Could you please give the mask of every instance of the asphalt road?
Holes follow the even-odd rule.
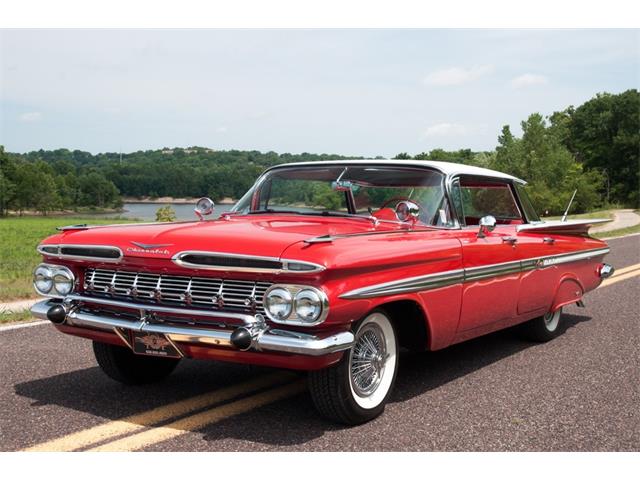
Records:
[[[630,269],[586,297],[586,308],[569,307],[563,318],[563,335],[548,344],[534,344],[520,340],[513,330],[503,331],[437,352],[402,356],[395,392],[383,415],[367,425],[350,428],[330,424],[318,417],[304,386],[304,376],[276,370],[190,360],[184,361],[164,383],[144,387],[124,387],[106,378],[95,364],[89,341],[60,334],[49,324],[0,332],[1,367],[0,372],[0,450],[85,450],[224,451],[300,450],[311,451],[391,450],[410,451],[455,450],[500,450],[621,451],[640,450],[640,330],[639,326],[640,270]],[[613,251],[606,259],[618,269],[640,264],[640,235],[609,241]]]

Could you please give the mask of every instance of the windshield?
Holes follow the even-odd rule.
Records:
[[[442,173],[426,169],[385,166],[356,166],[338,165],[334,166],[308,166],[277,168],[266,173],[236,205],[233,210],[240,213],[286,212],[290,213],[316,215],[350,215],[373,216],[383,221],[398,221],[395,212],[396,205],[403,200],[412,201],[420,207],[419,221],[423,224],[437,226],[453,226],[449,209],[444,194]]]

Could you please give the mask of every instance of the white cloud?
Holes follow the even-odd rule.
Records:
[[[460,85],[474,81],[485,75],[491,73],[495,68],[491,65],[482,65],[469,68],[453,67],[435,71],[427,75],[424,79],[424,84],[431,86],[453,86]]]
[[[527,73],[514,78],[511,82],[511,86],[514,88],[523,88],[531,86],[541,85],[545,85],[548,83],[548,79],[546,76],[535,74]]]
[[[469,132],[469,128],[465,126],[460,124],[444,123],[439,123],[428,127],[424,133],[424,137],[434,137],[455,136],[459,136],[467,134]]]
[[[260,120],[265,118],[269,116],[268,112],[262,111],[257,111],[250,113],[248,116],[249,119],[256,120]]]
[[[19,115],[19,120],[24,123],[37,122],[41,120],[43,116],[41,112],[27,112]]]
[[[221,126],[217,128],[216,127],[216,132],[219,133],[226,133],[228,130],[229,129],[225,126]]]

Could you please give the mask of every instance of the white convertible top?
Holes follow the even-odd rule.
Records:
[[[340,160],[309,162],[304,162],[281,164],[270,168],[276,168],[294,166],[343,165],[347,164],[360,165],[383,165],[427,167],[437,170],[448,176],[461,174],[497,178],[511,180],[524,184],[527,183],[523,180],[518,178],[504,173],[489,169],[457,163],[437,161],[409,160],[398,159],[364,159],[360,160]]]

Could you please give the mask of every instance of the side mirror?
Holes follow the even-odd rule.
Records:
[[[199,199],[195,206],[194,211],[201,221],[206,216],[212,214],[214,210],[215,206],[214,202],[208,197],[204,197]]]
[[[395,208],[395,214],[399,221],[404,222],[409,222],[414,224],[418,221],[420,212],[420,207],[416,203],[409,201],[400,201]]]
[[[490,215],[488,215],[483,217],[479,220],[479,224],[480,228],[477,237],[480,238],[485,238],[487,233],[491,232],[495,229],[496,223],[496,218]]]

